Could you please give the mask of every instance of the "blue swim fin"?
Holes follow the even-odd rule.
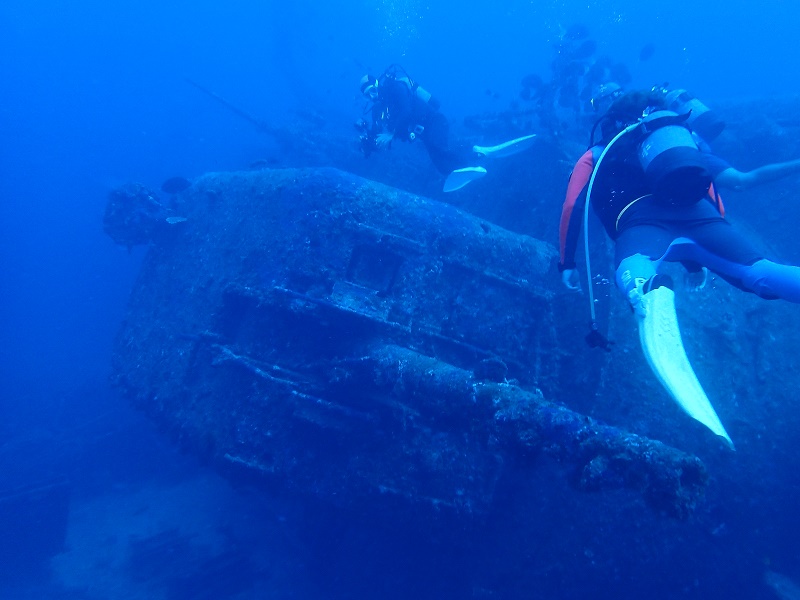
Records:
[[[481,156],[495,158],[499,158],[513,155],[523,151],[531,147],[537,135],[533,134],[511,140],[495,146],[473,146],[473,151]]]
[[[700,422],[717,435],[724,439],[732,450],[734,446],[697,378],[687,357],[682,341],[678,325],[674,302],[674,292],[668,286],[661,286],[646,292],[641,297],[643,315],[638,315],[640,340],[644,353],[651,368],[670,395],[688,415]]]
[[[487,172],[485,168],[481,167],[467,167],[452,171],[447,177],[445,181],[443,191],[446,192],[451,192],[460,189],[476,179],[483,177]]]

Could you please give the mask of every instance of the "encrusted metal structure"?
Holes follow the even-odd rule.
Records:
[[[455,208],[333,169],[286,170],[206,174],[180,195],[173,225],[149,228],[153,241],[132,294],[127,318],[115,344],[115,379],[124,394],[188,446],[230,472],[244,473],[337,503],[371,495],[477,514],[490,510],[496,483],[510,459],[535,470],[538,460],[558,459],[565,467],[565,482],[587,491],[626,487],[640,492],[649,505],[680,518],[690,513],[706,486],[707,472],[696,457],[604,424],[573,411],[558,400],[559,387],[575,369],[559,340],[559,328],[573,326],[575,317],[563,314],[553,289],[556,252],[550,244],[508,231]],[[119,237],[138,240],[136,231]]]

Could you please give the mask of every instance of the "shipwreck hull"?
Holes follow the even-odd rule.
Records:
[[[534,467],[540,454],[556,457],[564,466],[566,480],[587,491],[626,487],[637,490],[649,504],[674,516],[687,516],[703,493],[707,477],[700,460],[664,445],[597,422],[557,403],[556,391],[568,381],[576,395],[593,387],[597,365],[581,364],[584,380],[572,379],[574,357],[561,350],[559,335],[579,324],[561,309],[553,288],[556,251],[549,244],[504,230],[459,210],[332,169],[206,174],[181,196],[178,211],[188,219],[162,231],[149,251],[132,294],[128,315],[117,340],[114,359],[115,381],[128,397],[186,445],[230,473],[244,474],[337,504],[375,497],[474,514],[486,513],[492,504],[496,485],[509,461]]]

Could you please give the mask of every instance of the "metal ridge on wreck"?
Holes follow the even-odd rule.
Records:
[[[123,393],[188,447],[231,474],[242,473],[338,504],[350,497],[389,496],[403,502],[478,514],[490,510],[495,486],[507,462],[524,456],[533,469],[540,455],[556,457],[581,490],[621,488],[636,490],[649,505],[674,517],[688,517],[705,490],[708,474],[699,459],[663,444],[603,424],[557,403],[559,382],[569,379],[570,358],[557,341],[563,314],[554,297],[556,249],[544,242],[511,232],[452,207],[330,168],[206,174],[180,195],[181,225],[147,229],[154,234],[114,349],[114,379]],[[135,231],[121,238],[139,239]]]

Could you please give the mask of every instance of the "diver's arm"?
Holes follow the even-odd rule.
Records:
[[[800,159],[781,163],[769,164],[747,172],[742,172],[732,167],[726,169],[719,173],[714,180],[718,185],[739,191],[747,189],[765,183],[775,181],[794,174],[800,173]]]
[[[564,203],[562,207],[559,230],[559,244],[560,258],[558,266],[559,270],[562,274],[562,281],[569,289],[576,289],[572,284],[575,278],[573,273],[567,273],[575,270],[575,254],[579,240],[582,222],[582,209],[586,200],[586,196],[589,180],[594,167],[592,150],[589,150],[583,155],[574,168],[570,178]]]

